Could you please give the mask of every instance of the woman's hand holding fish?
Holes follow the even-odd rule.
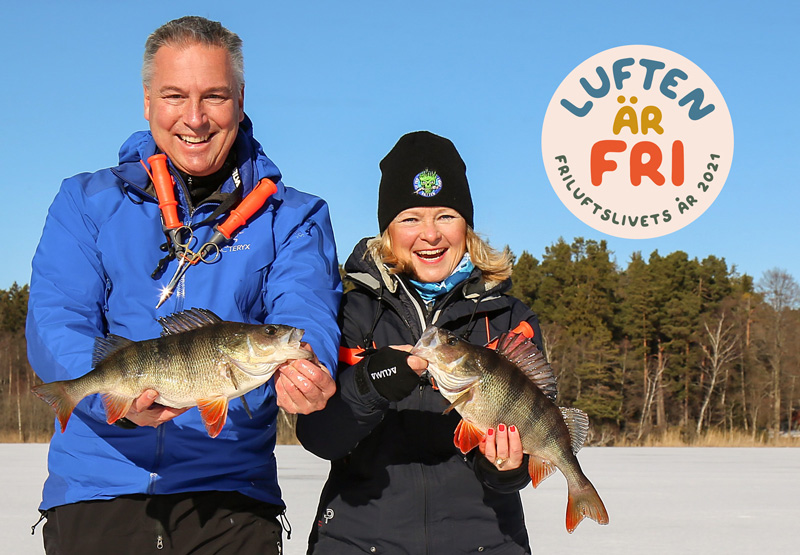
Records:
[[[411,355],[407,357],[406,361],[409,367],[420,376],[427,369],[428,361],[418,356]],[[390,345],[391,348],[407,352],[410,352],[413,347],[412,345]]]
[[[180,408],[167,407],[154,402],[159,395],[158,391],[152,390],[146,390],[137,398],[133,402],[128,412],[124,417],[139,426],[145,426],[156,427],[170,420],[187,411],[192,407]]]
[[[282,366],[275,372],[275,385],[278,406],[291,414],[307,414],[323,409],[329,398],[334,394],[336,387],[335,383],[329,372],[319,361],[316,356],[311,360],[293,360]],[[303,347],[313,352],[309,344],[303,343]]]
[[[523,450],[520,435],[518,429],[514,426],[506,427],[506,424],[499,424],[496,431],[492,428],[489,428],[486,435],[479,445],[480,450],[487,460],[497,468],[502,471],[512,470],[517,468],[521,465],[523,458]]]

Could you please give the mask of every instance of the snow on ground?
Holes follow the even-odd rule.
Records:
[[[741,554],[766,553],[773,555],[800,553],[800,448],[585,448],[578,454],[582,467],[599,492],[610,515],[610,524],[604,527],[585,519],[571,536],[565,530],[566,482],[559,472],[537,488],[527,487],[522,494],[534,554],[583,553],[595,555],[662,554]],[[32,537],[30,527],[37,521],[41,487],[45,475],[47,444],[0,444],[1,465],[0,492],[6,501],[0,507],[0,552],[16,555],[42,555],[41,524]],[[280,479],[293,531],[285,546],[286,555],[301,555],[313,520],[319,492],[327,472],[327,463],[296,446],[277,447]]]

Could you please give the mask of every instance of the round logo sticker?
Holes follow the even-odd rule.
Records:
[[[549,181],[565,206],[582,221],[596,230],[618,237],[636,239],[660,237],[685,227],[706,211],[722,189],[731,166],[733,151],[733,128],[729,112],[721,94],[709,77],[691,61],[671,51],[654,46],[630,45],[604,51],[583,62],[566,77],[556,91],[547,109],[542,132],[542,153]]]
[[[439,175],[435,171],[425,170],[416,175],[413,181],[414,191],[417,194],[424,197],[433,197],[442,189],[442,181]]]

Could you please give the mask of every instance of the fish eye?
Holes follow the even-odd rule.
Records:
[[[451,336],[453,335],[449,336],[446,342],[449,346],[454,346],[458,344],[458,338],[455,336]]]
[[[264,330],[267,335],[273,335],[277,334],[277,327],[273,325],[269,325],[265,326]]]

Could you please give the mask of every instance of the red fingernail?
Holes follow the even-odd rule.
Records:
[[[493,436],[494,430],[491,428],[489,428],[487,431],[487,435],[491,436],[492,434]]]
[[[498,431],[500,432],[504,432],[505,430],[505,426],[504,424],[500,424],[498,427]]]
[[[513,424],[511,427],[510,425],[509,431],[512,432],[516,432],[516,428]]]

